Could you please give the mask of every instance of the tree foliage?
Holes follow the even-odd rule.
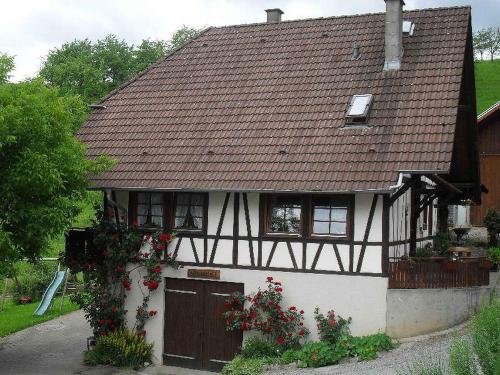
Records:
[[[11,83],[0,85],[0,173],[1,177],[0,182],[0,265],[23,258],[35,259],[42,255],[48,241],[59,234],[69,226],[79,211],[79,202],[86,193],[89,174],[96,174],[110,166],[109,160],[103,158],[93,161],[86,159],[86,149],[74,136],[74,131],[83,121],[86,113],[84,103],[78,98],[61,96],[57,89],[47,87],[40,79],[15,84]]]
[[[482,61],[485,53],[488,52],[492,61],[500,50],[500,27],[495,28],[492,27],[479,30],[473,34],[473,42],[475,53],[479,55]]]
[[[14,62],[14,57],[4,53],[0,53],[0,84],[6,83],[11,78],[10,74],[14,68],[15,67]]]
[[[181,46],[188,40],[197,34],[198,30],[184,26],[175,32],[169,42],[160,40],[154,41],[147,39],[143,40],[139,45],[128,45],[125,40],[121,39],[114,35],[109,35],[102,39],[93,42],[87,39],[81,40],[75,40],[50,51],[44,62],[40,71],[40,76],[49,84],[59,87],[62,93],[72,95],[79,94],[87,104],[95,102],[158,60],[172,50]]]

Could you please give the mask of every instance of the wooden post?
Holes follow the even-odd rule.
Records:
[[[421,188],[421,177],[417,175],[418,179],[416,185],[412,187],[411,191],[410,204],[410,248],[409,250],[410,256],[414,256],[416,253],[417,222],[419,216],[418,209],[420,201],[420,193],[419,189]]]
[[[382,225],[382,250],[381,269],[383,274],[387,274],[389,265],[389,239],[390,215],[389,217],[391,204],[390,203],[390,198],[389,194],[384,194],[383,197]]]
[[[62,294],[60,309],[60,313],[61,312],[63,311],[64,301],[65,296],[67,288],[68,278],[69,271],[70,270],[66,269],[64,285],[63,287]]]
[[[0,311],[3,311],[6,298],[7,294],[8,278],[6,277],[4,281],[4,286],[2,294],[2,299],[0,307]]]

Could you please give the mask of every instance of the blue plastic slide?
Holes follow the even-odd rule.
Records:
[[[57,271],[52,281],[49,286],[44,293],[40,304],[34,313],[34,315],[38,315],[40,316],[44,314],[49,307],[55,294],[64,280],[66,275],[66,271]]]

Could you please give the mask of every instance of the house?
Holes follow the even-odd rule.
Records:
[[[388,330],[390,274],[397,259],[430,241],[437,231],[446,229],[447,206],[465,199],[479,200],[479,172],[470,7],[459,7],[404,11],[402,0],[386,0],[386,13],[287,21],[282,21],[282,10],[269,9],[266,23],[210,28],[101,100],[77,136],[88,145],[89,158],[106,153],[118,161],[113,169],[94,179],[94,188],[104,191],[116,209],[126,213],[129,223],[147,228],[168,228],[178,232],[172,247],[184,268],[163,271],[165,294],[157,293],[150,301],[150,307],[159,311],[158,317],[147,322],[147,339],[155,343],[155,361],[184,366],[213,369],[228,361],[241,343],[241,335],[228,336],[219,316],[226,296],[233,291],[252,292],[263,286],[267,275],[283,282],[286,301],[306,310],[306,323],[316,338],[313,310],[317,305],[323,311],[334,308],[340,315],[353,317],[352,333],[365,334]],[[129,321],[134,321],[135,309],[143,298],[136,287],[126,299]]]
[[[482,195],[482,203],[479,205],[472,205],[470,211],[470,220],[473,225],[483,225],[483,221],[489,208],[495,208],[500,210],[500,101],[482,113],[478,117],[479,144],[480,164],[482,182],[488,190],[487,194]]]

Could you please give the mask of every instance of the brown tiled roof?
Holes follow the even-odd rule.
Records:
[[[78,137],[89,146],[88,156],[107,154],[118,160],[115,167],[95,180],[96,187],[222,190],[343,191],[376,189],[383,190],[396,183],[399,171],[414,170],[448,171],[450,167],[470,8],[457,7],[404,12],[404,18],[416,23],[414,35],[404,37],[404,55],[401,71],[384,72],[384,14],[375,14],[211,28],[103,100],[106,109],[94,110]],[[352,94],[373,94],[374,100],[367,128],[345,128],[345,113]],[[351,57],[354,43],[360,47],[361,59],[352,61]]]

